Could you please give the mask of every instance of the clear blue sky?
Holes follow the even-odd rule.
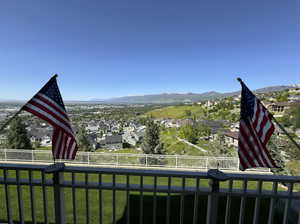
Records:
[[[84,100],[92,98],[106,98],[119,96],[169,92],[203,92],[213,90],[223,92],[238,90],[240,85],[235,79],[239,74],[252,89],[273,85],[300,83],[300,0],[294,0],[253,0],[249,1],[229,0],[117,0],[2,0],[0,7],[0,99],[28,99],[55,73],[59,74],[59,84],[63,97],[67,100]]]

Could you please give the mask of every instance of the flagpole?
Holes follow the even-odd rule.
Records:
[[[276,120],[274,116],[270,113],[270,115],[272,119],[287,136],[298,149],[300,150],[300,146],[293,138],[280,123]],[[243,82],[241,78],[237,78],[237,80],[241,83]]]

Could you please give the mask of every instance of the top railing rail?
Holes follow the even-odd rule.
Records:
[[[211,169],[216,169],[234,171],[239,171],[239,159],[235,157],[214,157],[200,156],[178,155],[164,155],[142,154],[120,153],[110,153],[88,152],[78,152],[75,161],[66,161],[64,162],[75,164],[103,165],[107,165],[117,167],[157,167],[179,169],[202,169],[206,170]],[[49,163],[53,162],[52,155],[50,150],[32,150],[10,149],[0,149],[0,161],[20,161],[42,162]],[[254,170],[256,171],[269,172],[269,169],[259,168]]]

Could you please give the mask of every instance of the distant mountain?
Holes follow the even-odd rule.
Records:
[[[150,95],[132,96],[128,96],[108,99],[106,100],[101,99],[101,100],[94,99],[91,101],[97,102],[99,101],[103,103],[116,103],[133,104],[137,103],[162,104],[166,104],[195,102],[218,99],[225,97],[239,95],[240,91],[231,92],[227,93],[221,93],[213,91],[202,93],[186,93],[182,94],[178,93],[172,93],[154,94]],[[294,88],[290,86],[273,86],[269,87],[261,88],[254,91],[260,93],[267,93],[271,92],[282,91],[289,88]]]
[[[224,97],[233,96],[240,94],[240,91],[231,92],[227,93],[221,93],[213,91],[208,92],[200,93],[167,93],[147,95],[133,96],[129,96],[107,99],[92,99],[88,101],[64,101],[68,104],[140,104],[168,104],[196,102],[208,100],[212,100],[219,99]],[[286,86],[280,85],[278,86],[273,86],[262,88],[255,90],[255,92],[260,93],[266,93],[273,92],[282,91],[289,88],[297,88],[293,86]],[[24,101],[12,100],[0,100],[1,103],[25,103]]]
[[[280,86],[273,86],[262,88],[255,90],[255,92],[260,93],[265,93],[274,92],[283,91],[290,88],[297,88],[292,86],[286,86],[282,85]]]
[[[167,104],[186,102],[196,102],[202,100],[207,100],[217,98],[222,96],[224,94],[216,92],[211,91],[213,92],[208,92],[199,94],[195,93],[187,93],[183,94],[177,93],[170,93],[156,94],[148,95],[134,96],[130,96],[115,98],[104,100],[104,102],[109,103],[125,103],[127,104],[140,103]]]

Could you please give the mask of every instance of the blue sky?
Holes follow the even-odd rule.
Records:
[[[106,98],[119,96],[171,92],[195,92],[199,93],[213,90],[221,92],[235,91],[241,88],[235,78],[240,75],[251,89],[273,85],[300,83],[300,0],[272,0],[268,1],[260,0],[243,1],[239,0],[194,0],[81,0],[2,0],[0,4],[0,99],[28,99],[55,73],[59,74],[58,80],[63,97],[68,100],[87,100],[93,98]]]

